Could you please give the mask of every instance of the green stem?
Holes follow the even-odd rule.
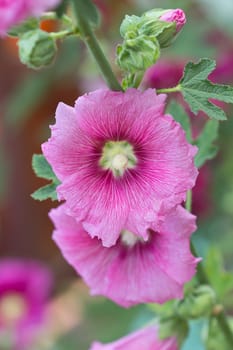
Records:
[[[181,86],[180,84],[178,85],[177,86],[172,88],[158,89],[155,91],[158,93],[168,93],[177,92],[181,91]]]
[[[230,327],[226,316],[224,310],[222,310],[219,314],[215,316],[219,324],[219,325],[227,340],[232,349],[233,349],[233,334]],[[211,284],[203,266],[203,265],[200,261],[197,268],[197,277],[200,283],[203,284],[211,285]],[[188,211],[191,211],[192,207],[192,192],[190,189],[187,193],[187,197],[185,206]],[[198,257],[198,254],[195,247],[193,243],[191,241],[191,250],[194,256]]]
[[[105,56],[98,42],[86,17],[82,10],[82,6],[80,6],[80,1],[86,1],[84,0],[72,0],[75,15],[78,22],[78,26],[82,37],[95,59],[101,71],[106,82],[110,89],[115,90],[122,90],[121,86],[117,80],[112,70],[110,65]]]
[[[66,30],[58,32],[52,32],[48,34],[52,37],[52,38],[56,40],[59,39],[63,39],[68,36],[75,35],[79,36],[79,33],[77,29],[73,30]]]

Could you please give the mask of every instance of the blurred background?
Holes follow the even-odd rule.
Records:
[[[12,38],[0,39],[0,55],[1,59],[0,72],[0,164],[0,257],[28,258],[43,262],[51,270],[54,277],[54,286],[46,313],[46,326],[42,331],[39,349],[52,349],[87,350],[92,340],[96,339],[108,342],[125,334],[151,319],[153,315],[149,308],[140,306],[125,310],[102,298],[90,298],[86,287],[64,260],[51,238],[53,228],[48,216],[48,211],[59,203],[48,200],[44,202],[34,201],[29,195],[39,187],[45,185],[46,181],[36,178],[30,165],[33,153],[41,153],[40,145],[49,137],[50,133],[48,126],[54,123],[54,115],[57,104],[62,101],[73,106],[75,99],[84,93],[105,85],[94,62],[81,42],[75,38],[70,38],[60,43],[57,57],[53,66],[44,70],[32,71],[19,63],[17,40]],[[217,68],[211,76],[213,82],[233,84],[233,0],[227,0],[126,0],[94,0],[101,14],[102,22],[97,34],[100,39],[104,50],[120,79],[120,74],[114,62],[114,54],[117,43],[121,42],[119,26],[125,14],[139,14],[155,7],[172,8],[181,7],[187,14],[187,23],[183,31],[172,46],[164,51],[157,66],[146,75],[144,85],[158,88],[175,86],[181,76],[185,63],[190,60],[197,60],[202,57],[214,58],[217,62]],[[208,246],[212,244],[216,246],[223,252],[225,266],[229,269],[233,268],[232,249],[233,221],[233,168],[232,151],[233,117],[231,107],[223,105],[228,116],[228,122],[221,123],[218,144],[220,150],[216,158],[202,167],[194,194],[193,212],[198,216],[198,230],[194,237],[200,256],[205,256]],[[200,332],[201,322],[194,322],[190,335],[183,349],[188,349],[203,350]],[[205,116],[200,113],[197,117],[190,113],[194,136],[198,135]],[[43,30],[56,31],[57,22],[45,20],[42,24]]]

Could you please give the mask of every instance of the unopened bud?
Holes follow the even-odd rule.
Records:
[[[177,302],[177,303],[175,307],[176,309],[176,313],[181,317],[188,319],[194,319],[210,315],[216,302],[216,297],[215,293],[212,288],[206,285],[202,285],[193,290],[193,291],[182,300]]]
[[[39,29],[36,30],[28,31],[20,37],[18,44],[19,46],[19,54],[21,62],[25,64],[31,68],[38,69],[50,65],[53,61],[57,51],[56,43],[49,33],[46,32]]]

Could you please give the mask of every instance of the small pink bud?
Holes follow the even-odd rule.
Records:
[[[166,11],[160,18],[160,20],[167,22],[175,22],[176,24],[176,29],[177,33],[181,30],[186,22],[186,17],[184,11],[181,9],[173,9]]]

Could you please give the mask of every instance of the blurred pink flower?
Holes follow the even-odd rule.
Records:
[[[104,246],[110,246],[115,244],[122,230],[128,230],[145,239],[148,239],[148,229],[152,224],[157,227],[170,209],[184,200],[188,189],[193,188],[197,175],[197,170],[192,162],[197,148],[187,143],[184,133],[179,124],[169,115],[163,115],[165,95],[156,96],[155,91],[150,88],[144,92],[134,89],[130,89],[125,92],[120,92],[105,90],[98,90],[80,97],[76,102],[75,109],[64,104],[59,104],[56,114],[56,123],[52,128],[52,137],[42,145],[43,153],[61,182],[57,189],[59,198],[67,201],[67,213],[82,221],[82,225],[91,236],[101,238]]]
[[[33,338],[37,331],[43,323],[43,318],[45,309],[45,305],[51,291],[52,281],[52,277],[49,270],[42,264],[29,260],[4,259],[0,261],[0,315],[0,346],[1,344],[1,336],[5,335],[10,342],[12,342],[12,349],[23,350],[29,348]]]
[[[159,232],[151,230],[149,232],[149,240],[146,242],[127,230],[123,231],[115,246],[108,248],[102,246],[101,241],[96,238],[92,239],[89,234],[85,232],[81,224],[72,217],[66,214],[65,204],[50,212],[50,216],[55,225],[53,237],[65,258],[83,278],[90,288],[92,295],[103,295],[125,307],[140,303],[154,302],[162,303],[173,298],[183,298],[183,285],[192,278],[196,271],[196,266],[199,259],[194,258],[190,252],[189,243],[190,235],[196,230],[195,217],[180,206],[175,209],[168,215]]]
[[[48,10],[56,6],[61,0],[0,0],[0,36],[4,36],[9,29],[13,26],[17,25],[28,17],[33,16],[37,16],[41,15],[44,11]]]
[[[161,21],[170,22],[175,22],[176,24],[176,29],[177,33],[182,29],[186,22],[186,17],[184,11],[181,9],[170,9],[172,10],[168,10],[159,18]]]
[[[167,88],[176,86],[182,77],[185,64],[185,61],[181,59],[174,58],[172,59],[163,59],[159,60],[156,64],[149,68],[146,73],[144,79],[144,84],[148,87],[159,89]]]
[[[160,340],[158,334],[158,326],[152,325],[139,330],[124,337],[114,342],[106,344],[102,344],[98,342],[94,342],[89,350],[178,350],[177,342],[175,337],[167,338],[169,339]]]

